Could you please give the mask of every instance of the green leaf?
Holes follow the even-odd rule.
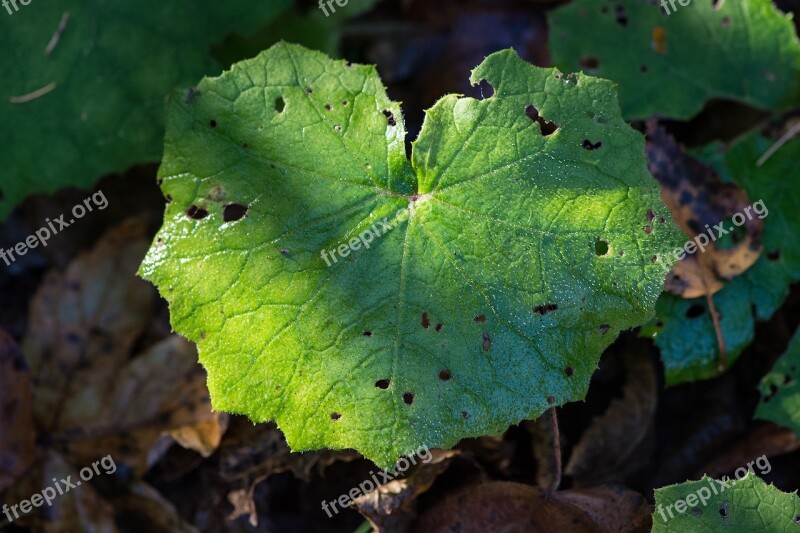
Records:
[[[800,332],[794,334],[794,336],[783,356],[778,360],[772,370],[762,380],[759,387],[762,397],[755,414],[755,418],[771,421],[791,429],[800,436],[800,376]]]
[[[510,50],[491,55],[472,73],[472,83],[488,80],[496,95],[483,101],[448,95],[429,110],[409,163],[405,152],[403,119],[398,105],[389,100],[374,68],[337,61],[295,45],[279,44],[215,79],[204,79],[192,100],[177,94],[170,102],[165,157],[160,170],[164,193],[171,197],[162,228],[140,271],[170,302],[173,327],[198,344],[215,409],[246,414],[254,421],[277,420],[293,449],[354,448],[383,467],[422,445],[448,448],[463,437],[499,433],[522,419],[536,417],[551,406],[583,398],[601,352],[623,331],[650,318],[680,233],[672,223],[648,225],[648,210],[670,218],[644,160],[644,138],[622,121],[611,82],[581,75],[565,79],[557,70],[532,67]]]
[[[104,174],[123,170],[136,163],[156,161],[161,157],[164,128],[164,98],[175,88],[186,87],[216,68],[208,53],[208,48],[232,30],[251,31],[289,6],[290,0],[251,3],[240,0],[225,3],[210,0],[165,2],[160,0],[120,0],[102,7],[77,0],[67,0],[24,7],[10,17],[3,11],[0,24],[0,46],[7,58],[0,62],[1,93],[0,100],[0,144],[6,154],[14,154],[14,164],[4,164],[0,178],[0,220],[4,219],[16,204],[31,193],[49,193],[67,186],[89,188]],[[29,95],[43,88],[52,89],[46,94],[24,103],[12,103],[9,98]],[[49,56],[44,51],[63,20],[63,32]]]
[[[709,164],[713,165],[723,178],[741,185],[754,203],[762,199],[768,214],[764,216],[763,253],[755,265],[729,283],[714,296],[715,306],[720,313],[729,367],[754,338],[755,320],[768,321],[788,295],[790,284],[800,281],[800,198],[795,192],[796,185],[786,177],[796,175],[800,158],[800,139],[788,142],[761,166],[757,166],[758,159],[775,141],[753,133],[725,151],[718,145],[709,146],[700,156]],[[704,298],[686,300],[664,292],[659,299],[656,309],[657,321],[642,329],[643,335],[652,336],[660,349],[665,368],[666,384],[671,385],[712,377],[717,374],[719,352],[713,324]]]
[[[331,0],[331,6],[326,5],[327,17],[316,3],[304,13],[293,10],[287,11],[270,23],[251,35],[233,34],[212,49],[213,56],[224,65],[230,65],[240,60],[252,57],[281,40],[285,40],[338,57],[342,34],[342,28],[350,20],[365,13],[374,7],[378,0],[350,0],[343,6],[338,6],[335,1]]]
[[[751,471],[739,479],[715,480],[707,476],[698,481],[689,481],[655,490],[655,511],[653,515],[653,533],[670,533],[719,532],[740,533],[765,532],[774,533],[785,532],[796,533],[800,520],[800,497],[795,493],[783,493],[772,485],[768,485]]]
[[[780,13],[769,0],[692,1],[687,7],[675,2],[667,16],[661,3],[638,0],[618,0],[614,2],[591,0],[576,0],[550,13],[551,33],[550,42],[555,65],[566,71],[580,69],[619,82],[619,97],[624,116],[629,119],[642,119],[654,114],[679,119],[688,119],[697,113],[710,98],[723,98],[737,100],[763,109],[783,109],[792,105],[800,94],[800,45],[790,16]]]

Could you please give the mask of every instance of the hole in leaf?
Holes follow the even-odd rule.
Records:
[[[187,216],[195,220],[199,220],[203,219],[209,215],[209,213],[206,209],[199,207],[195,205],[192,205],[187,209],[186,214]]]
[[[686,312],[686,317],[692,319],[699,317],[705,313],[705,309],[702,305],[698,304],[692,304]]]
[[[278,97],[275,101],[275,109],[278,113],[282,113],[284,110],[286,105],[284,100],[282,97]]]
[[[462,418],[467,419],[469,418],[469,414],[465,411],[461,411],[461,414]]]
[[[443,325],[442,323],[437,323],[436,327],[435,325],[435,329],[438,333],[442,329]]]
[[[342,103],[343,106],[347,106],[349,104],[348,100],[343,100]]]
[[[603,324],[598,327],[599,332],[604,335],[609,331],[610,327],[611,326],[607,324]]]
[[[767,256],[768,260],[772,261],[776,261],[780,259],[781,254],[780,250],[775,250],[773,251],[768,253]]]
[[[720,9],[724,4],[725,0],[712,0],[712,8],[716,10]]]
[[[557,125],[547,120],[540,116],[538,110],[530,103],[525,109],[525,114],[534,122],[539,124],[541,134],[546,137],[552,134],[558,129]]]
[[[333,108],[331,104],[325,104],[325,106],[324,106],[327,111],[332,111]]]
[[[376,381],[375,386],[380,389],[385,390],[389,388],[391,382],[387,379],[383,379]]]
[[[550,405],[551,404],[555,403],[555,398],[553,396],[549,396],[547,397],[547,401]]]
[[[370,337],[372,336],[372,332],[368,330],[369,331],[364,331],[362,335],[366,337]]]
[[[568,377],[572,377],[574,373],[574,371],[572,367],[571,366],[567,366],[564,370],[566,376]]]
[[[627,14],[625,8],[621,5],[617,5],[615,11],[615,17],[617,23],[624,27],[627,26],[628,20]]]
[[[646,65],[641,65],[640,68],[640,72],[643,73],[647,73],[648,71],[648,66]]]
[[[430,321],[427,312],[422,312],[421,324],[423,328],[428,329],[430,326]]]
[[[607,242],[599,238],[595,243],[595,254],[598,256],[604,256],[608,254],[609,250],[609,246]]]
[[[241,219],[246,215],[248,211],[248,207],[240,204],[229,204],[224,207],[223,212],[223,218],[224,222],[232,222],[237,221]]]
[[[403,401],[408,405],[412,405],[415,397],[413,393],[409,392],[407,392],[403,394]]]
[[[558,306],[555,304],[548,304],[544,305],[541,305],[534,308],[533,312],[542,316],[543,316],[549,312],[557,310]]]
[[[579,65],[584,69],[588,71],[595,72],[599,67],[599,61],[596,57],[592,56],[583,56],[579,61]]]
[[[723,26],[724,27],[729,27],[731,22],[731,21],[729,17],[726,16],[721,19],[721,23]]]
[[[309,95],[313,93],[313,92],[312,88],[308,87],[305,89],[305,93]]]
[[[474,320],[477,323],[484,323],[486,320],[486,316],[482,314],[475,317]]]
[[[702,514],[702,510],[696,507],[693,507],[690,512],[694,516],[699,516]]]
[[[478,86],[480,93],[482,99],[486,99],[490,98],[494,96],[494,89],[492,85],[488,81],[484,79],[479,82]]]
[[[483,333],[482,338],[483,338],[483,342],[482,346],[485,351],[489,351],[491,348],[491,338],[489,334],[487,333]]]
[[[279,252],[283,255],[288,257],[289,256],[291,255],[290,250],[286,248],[280,248]]]
[[[209,121],[209,126],[212,128],[216,128],[217,126],[217,121],[213,119]]]
[[[341,418],[341,414],[335,412],[330,415],[331,420],[336,421],[340,419]]]
[[[728,518],[727,506],[728,508],[728,502],[723,502],[719,510],[719,514],[724,518]]]
[[[651,261],[654,265],[655,264],[658,262],[658,257],[656,256],[652,256]]]
[[[646,216],[648,221],[652,221],[655,217],[655,215],[651,208],[647,210]]]
[[[386,109],[382,111],[384,112],[383,113],[386,118],[388,125],[392,127],[396,126],[397,123],[394,115],[391,110]]]
[[[445,370],[441,370],[439,373],[439,379],[443,381],[447,381],[451,379],[452,375],[450,371],[446,369]]]
[[[338,132],[340,132],[342,131],[342,127],[341,126],[337,124],[338,125],[334,125],[334,129]]]
[[[602,142],[600,140],[596,143],[592,143],[589,139],[585,139],[582,144],[583,148],[590,151],[598,149],[602,146]]]

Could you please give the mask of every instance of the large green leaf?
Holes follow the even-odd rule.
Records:
[[[159,174],[170,199],[163,226],[140,271],[169,299],[174,329],[197,342],[216,409],[246,414],[255,421],[276,419],[293,449],[353,447],[384,467],[421,445],[449,447],[462,437],[500,433],[511,423],[537,416],[551,406],[583,398],[601,352],[622,331],[648,319],[672,261],[668,253],[680,240],[674,224],[651,222],[653,214],[670,218],[644,160],[644,138],[621,119],[612,83],[582,75],[565,79],[557,70],[532,67],[510,50],[493,54],[472,73],[473,84],[485,79],[494,86],[495,96],[484,100],[446,96],[430,109],[409,163],[405,153],[403,119],[398,105],[389,101],[374,68],[337,61],[295,45],[279,44],[215,79],[204,79],[190,98],[177,94],[170,102],[165,157]],[[336,261],[321,256],[337,248]],[[342,259],[348,241],[357,246]]]
[[[653,533],[698,533],[702,532],[749,533],[759,532],[772,533],[795,533],[800,525],[800,497],[795,493],[785,493],[766,483],[753,473],[749,473],[738,479],[715,480],[705,475],[700,481],[689,481],[655,490],[655,510],[653,514]]]
[[[716,144],[705,150],[701,157],[714,166],[723,178],[737,183],[745,189],[753,202],[762,200],[768,211],[764,219],[763,253],[754,266],[728,284],[714,296],[715,306],[719,312],[729,365],[733,363],[754,338],[755,320],[767,321],[780,306],[788,294],[790,284],[800,280],[800,195],[796,194],[798,171],[800,167],[800,140],[792,140],[759,167],[756,160],[775,142],[758,134],[753,134],[726,150]],[[686,300],[664,292],[657,305],[657,321],[643,329],[643,334],[654,336],[664,362],[667,385],[711,377],[717,374],[719,352],[713,324],[704,298]]]
[[[764,420],[769,420],[778,424],[792,429],[800,437],[800,331],[793,338],[786,352],[777,362],[770,373],[765,376],[760,385],[762,398],[756,410],[755,417]]]
[[[551,31],[550,41],[555,65],[568,72],[579,69],[619,82],[619,102],[627,119],[642,119],[654,114],[686,120],[696,114],[708,99],[723,98],[741,101],[764,109],[779,109],[796,104],[800,95],[800,46],[790,17],[779,12],[769,0],[695,0],[685,6],[675,2],[675,11],[667,2],[668,16],[659,2],[638,0],[576,0],[550,13]]]
[[[234,29],[243,32],[251,31],[289,6],[292,0],[275,0],[254,3],[238,0],[223,2],[208,0],[125,0],[89,2],[77,0],[61,0],[20,7],[11,17],[2,9],[0,13],[0,84],[2,91],[0,99],[0,144],[5,155],[14,157],[0,168],[0,221],[27,195],[37,192],[51,192],[66,186],[89,187],[104,174],[124,170],[132,164],[160,159],[164,128],[164,98],[174,89],[189,86],[204,74],[218,70],[208,52],[209,47]],[[30,95],[41,89],[52,89],[46,94],[24,103],[13,103],[9,98]],[[50,55],[45,50],[63,20],[66,24]]]

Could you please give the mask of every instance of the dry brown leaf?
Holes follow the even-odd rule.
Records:
[[[512,482],[492,482],[467,488],[446,498],[428,510],[411,530],[433,533],[458,531],[462,533],[483,533],[488,531],[499,533],[523,532],[528,533],[548,533],[559,531],[574,533],[619,533],[646,532],[650,528],[652,508],[640,494],[626,489],[607,487],[551,493],[537,487]]]
[[[145,220],[133,219],[112,230],[89,252],[83,254],[70,264],[65,273],[50,271],[31,304],[28,332],[22,344],[22,350],[31,368],[35,403],[34,412],[40,427],[57,432],[83,425],[86,421],[95,419],[104,405],[102,400],[115,387],[118,370],[128,360],[133,343],[151,318],[156,295],[153,287],[134,275],[149,245],[145,235]]]
[[[212,412],[210,419],[192,425],[184,426],[168,432],[171,437],[179,444],[185,448],[193,450],[199,453],[204,457],[210,457],[218,447],[227,428],[229,419],[229,415],[225,413]]]
[[[11,486],[17,478],[29,468],[35,459],[35,430],[33,420],[33,411],[28,369],[21,353],[11,337],[4,331],[0,329],[0,415],[0,487],[0,493]]]
[[[420,464],[410,475],[401,479],[395,479],[381,486],[369,493],[355,499],[352,504],[369,520],[374,530],[379,532],[406,531],[411,522],[417,518],[416,507],[417,498],[423,493],[429,490],[435,481],[448,467],[452,458],[457,455],[458,451],[452,451],[431,450],[432,457],[429,462]]]
[[[651,437],[657,403],[658,387],[655,368],[649,358],[630,354],[625,357],[627,375],[622,397],[613,400],[604,414],[594,419],[573,450],[564,472],[573,478],[576,487],[592,486],[622,481],[626,475],[634,471],[648,461],[650,454],[642,449]]]
[[[223,431],[220,418],[212,412],[205,382],[205,373],[197,362],[196,347],[181,337],[171,336],[159,343],[118,370],[114,388],[107,391],[108,397],[98,397],[103,409],[95,417],[85,420],[81,426],[67,429],[60,437],[69,440],[69,449],[76,458],[89,459],[94,450],[101,449],[124,462],[138,474],[143,474],[149,467],[148,452],[162,433],[205,423],[208,438],[207,447],[217,442]]]
[[[712,229],[713,237],[703,252],[699,251],[688,254],[673,267],[666,280],[665,289],[684,298],[693,298],[713,294],[721,290],[725,283],[746,270],[756,262],[760,255],[762,246],[763,221],[756,216],[746,219],[741,227],[742,233],[733,232],[734,245],[728,249],[717,247],[718,232],[712,228],[724,222],[737,213],[746,214],[745,210],[752,204],[746,192],[735,184],[722,182],[714,170],[686,154],[674,139],[654,120],[650,120],[647,125],[648,140],[646,146],[649,170],[660,183],[662,200],[671,211],[676,222],[690,240]],[[727,230],[733,226],[727,222],[722,229]],[[663,223],[654,219],[652,223]]]
[[[31,528],[37,532],[58,533],[76,531],[117,531],[114,520],[114,510],[110,503],[103,499],[98,492],[90,483],[80,482],[79,469],[72,466],[65,456],[51,449],[45,453],[42,458],[8,493],[9,504],[18,504],[49,487],[54,487],[53,479],[57,479],[57,486],[62,487],[61,481],[70,477],[69,481],[76,486],[53,498],[49,507],[43,502],[41,507],[15,520],[15,524]]]

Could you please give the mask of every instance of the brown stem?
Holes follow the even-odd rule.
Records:
[[[556,410],[553,406],[549,411],[552,429],[555,468],[554,477],[548,492],[555,493],[558,489],[561,483],[562,469],[562,463],[560,439],[560,435]]]

